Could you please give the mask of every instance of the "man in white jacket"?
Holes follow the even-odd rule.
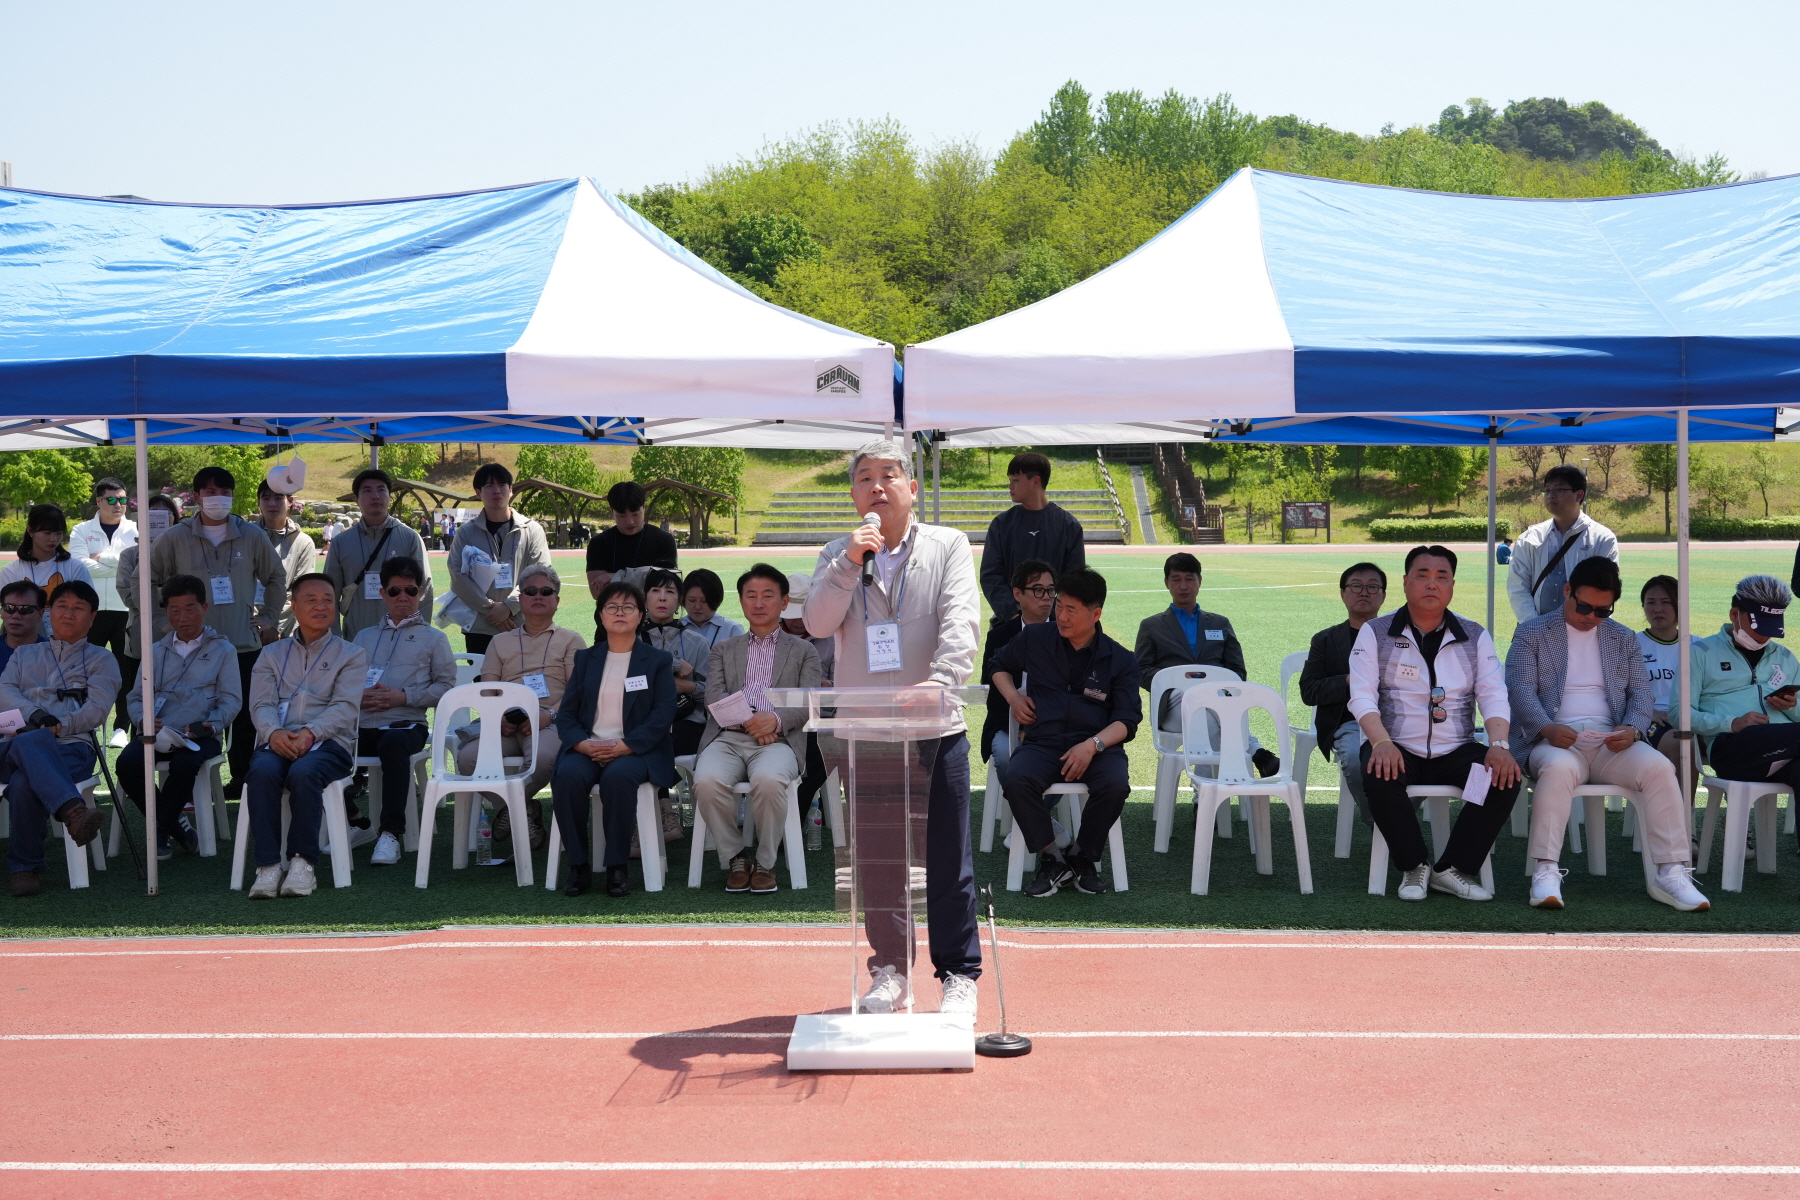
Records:
[[[1561,609],[1568,575],[1575,565],[1589,557],[1603,557],[1618,562],[1617,538],[1611,530],[1588,517],[1583,510],[1587,483],[1584,471],[1566,464],[1551,468],[1545,475],[1544,496],[1550,519],[1527,528],[1512,549],[1507,582],[1508,595],[1516,620],[1521,623]]]
[[[86,567],[101,603],[87,638],[91,644],[112,650],[124,679],[132,649],[124,643],[129,613],[115,585],[120,553],[137,542],[137,525],[127,517],[128,495],[125,485],[114,477],[105,477],[95,482],[92,493],[97,515],[75,526],[70,536],[69,552]],[[124,693],[122,689],[115,708],[113,747],[123,747],[127,741]]]

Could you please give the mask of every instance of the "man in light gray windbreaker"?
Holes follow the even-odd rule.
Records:
[[[450,547],[448,567],[452,591],[476,617],[464,635],[469,653],[484,654],[494,634],[515,628],[520,613],[516,591],[525,565],[550,565],[551,560],[544,530],[535,520],[512,510],[513,475],[500,463],[487,463],[474,472],[473,484],[484,510],[458,529]],[[489,583],[481,588],[474,573]]]

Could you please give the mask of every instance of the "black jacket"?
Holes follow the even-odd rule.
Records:
[[[979,747],[982,762],[991,759],[994,736],[1007,729],[1010,707],[1000,693],[991,687],[994,662],[1001,650],[1015,638],[1023,627],[1022,618],[1016,613],[1011,617],[990,627],[985,640],[980,673],[980,684],[990,687],[987,702],[987,714],[981,731]]]
[[[1056,577],[1085,565],[1084,530],[1079,520],[1053,502],[1035,513],[1016,504],[999,514],[991,522],[981,549],[980,586],[994,614],[995,625],[1017,614],[1018,606],[1012,595],[1012,573],[1019,564],[1034,558],[1048,562]]]
[[[635,754],[643,757],[648,765],[650,782],[664,788],[676,783],[671,732],[677,699],[670,654],[640,641],[633,644],[626,678],[646,677],[648,687],[624,692],[622,712],[623,740]],[[599,689],[603,678],[608,650],[606,643],[578,650],[555,721],[563,752],[592,737]]]
[[[992,668],[1009,673],[1016,685],[1028,673],[1026,693],[1035,705],[1036,721],[1020,730],[1023,742],[1045,741],[1063,747],[1093,736],[1115,721],[1125,724],[1127,742],[1134,737],[1142,718],[1142,703],[1138,693],[1135,656],[1096,626],[1096,636],[1086,651],[1074,651],[1052,621],[1024,628],[996,657]],[[1121,744],[1108,750],[1122,753]]]
[[[1348,702],[1350,696],[1349,659],[1359,632],[1346,621],[1314,634],[1307,659],[1300,676],[1299,687],[1303,703],[1316,708],[1315,724],[1319,751],[1329,761],[1331,757],[1332,740],[1336,730],[1351,719]]]

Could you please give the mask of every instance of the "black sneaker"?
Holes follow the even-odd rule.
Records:
[[[1035,877],[1023,887],[1024,894],[1034,898],[1046,898],[1053,895],[1073,877],[1067,863],[1048,854],[1041,855]]]
[[[1085,858],[1071,857],[1069,861],[1074,887],[1080,892],[1090,895],[1100,895],[1108,892],[1108,887],[1099,875],[1096,861]]]
[[[172,832],[172,837],[185,853],[192,854],[197,853],[199,844],[197,833],[193,828],[184,812],[178,819],[175,828]]]
[[[1259,747],[1252,756],[1252,762],[1258,772],[1259,777],[1266,778],[1274,776],[1279,772],[1281,765],[1281,760],[1266,748]]]
[[[167,835],[160,835],[157,840],[157,857],[159,861],[169,861],[173,856],[172,839]]]

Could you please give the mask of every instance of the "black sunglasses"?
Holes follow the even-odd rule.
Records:
[[[20,605],[8,603],[1,606],[5,614],[24,616],[34,614],[40,611],[39,605]]]
[[[1596,616],[1603,619],[1610,618],[1615,610],[1616,605],[1597,607],[1575,600],[1575,609],[1578,615],[1587,616]]]
[[[520,589],[521,595],[535,597],[549,597],[558,595],[558,589],[551,587],[524,587]]]
[[[419,595],[421,590],[418,586],[389,586],[386,590],[386,594],[390,597],[397,597],[403,594],[410,597],[415,597]]]

